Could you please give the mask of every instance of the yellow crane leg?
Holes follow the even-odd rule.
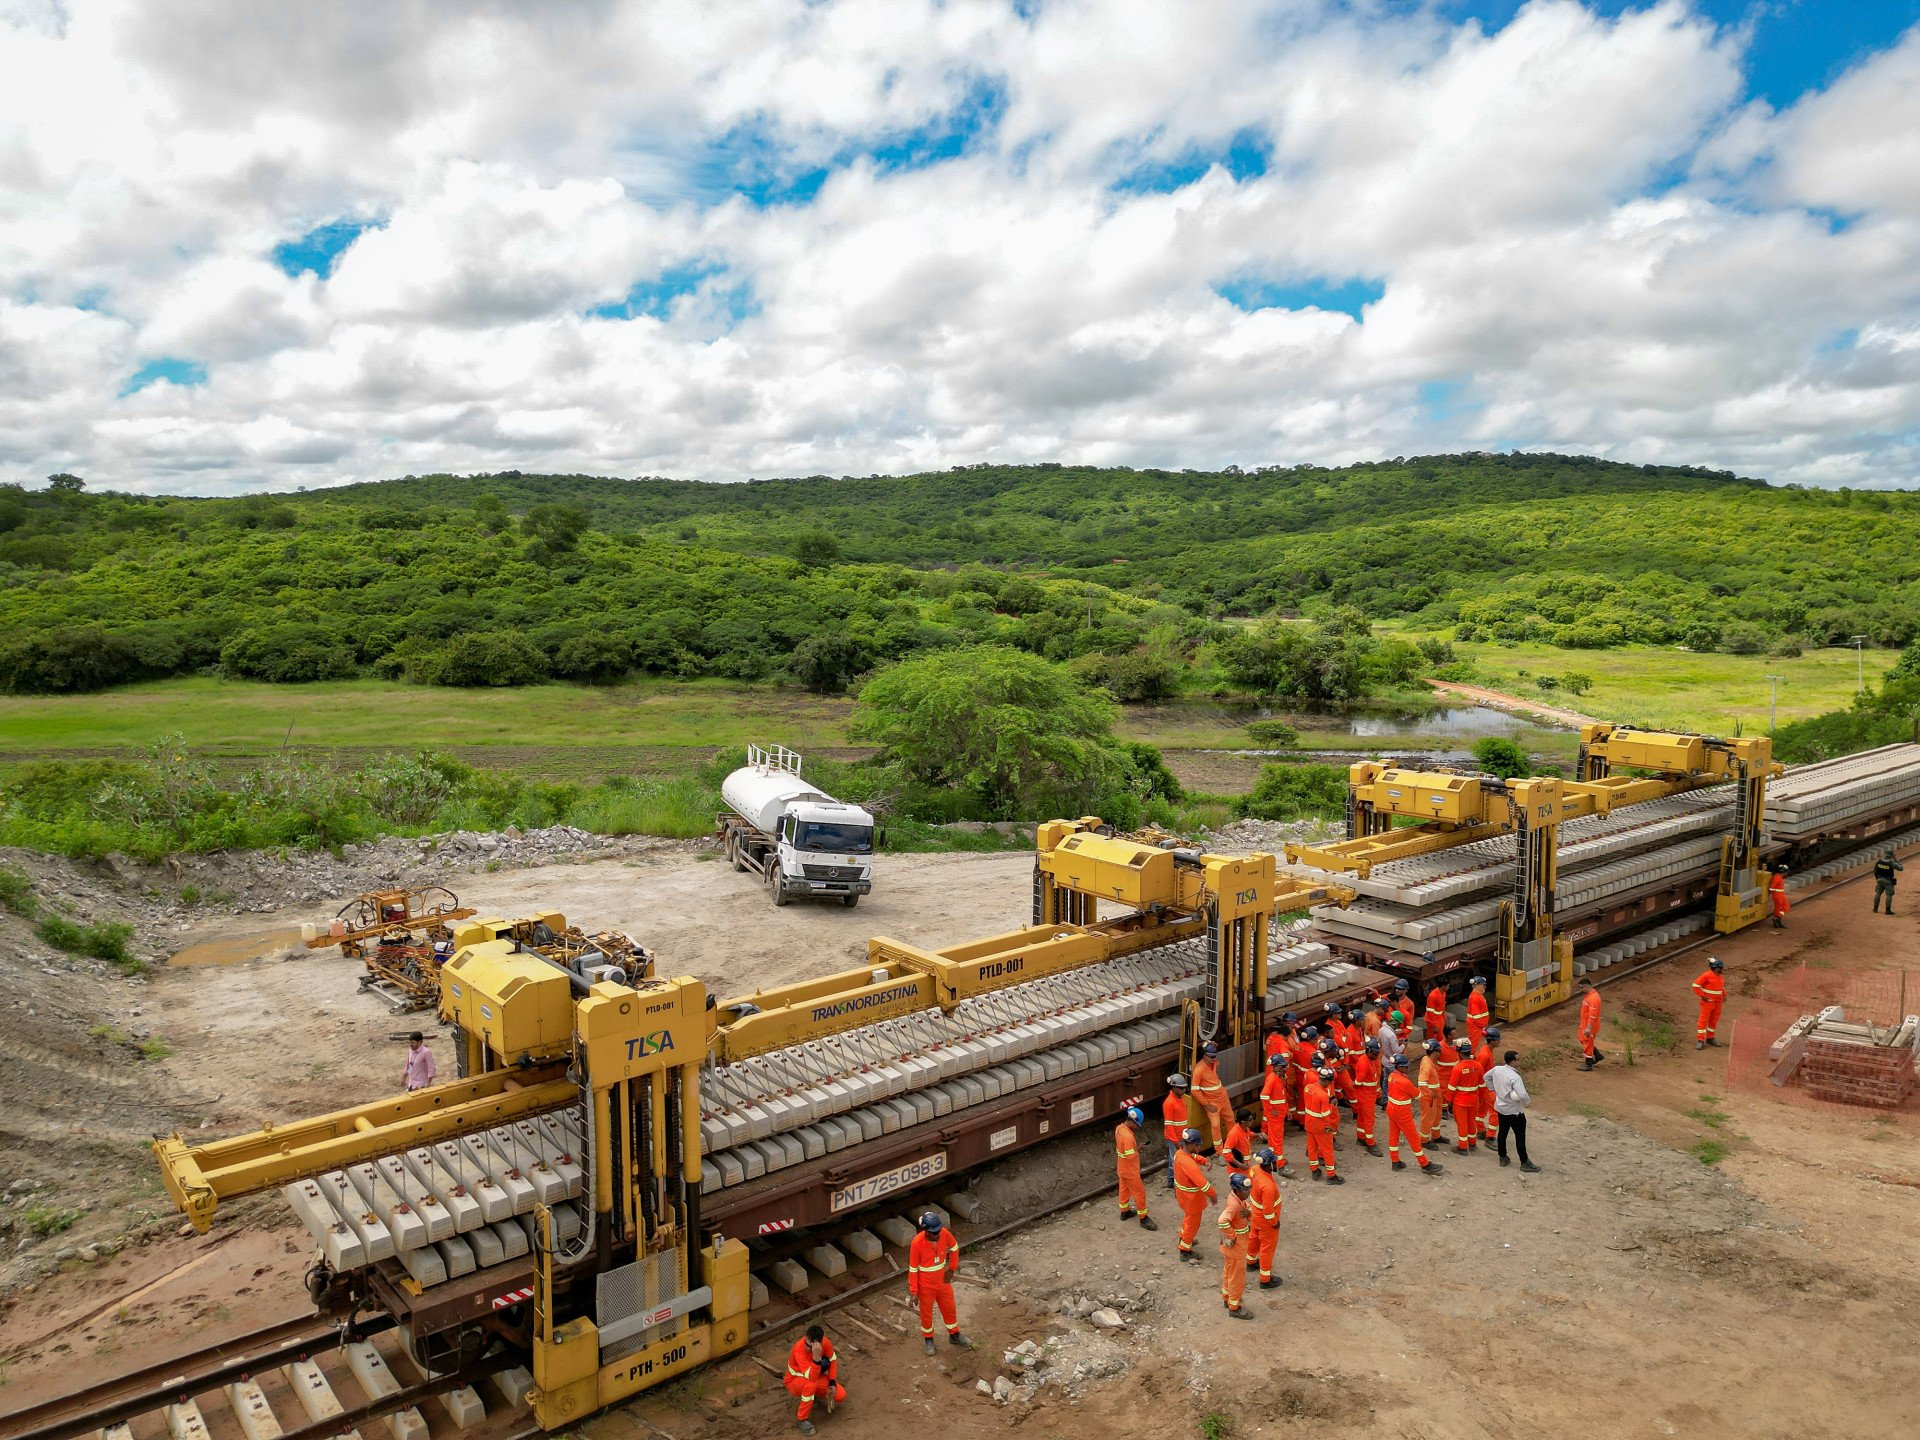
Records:
[[[563,1077],[560,1065],[525,1070],[498,1070],[318,1117],[193,1146],[177,1133],[152,1145],[168,1192],[200,1233],[208,1229],[219,1201],[245,1195],[564,1106],[578,1098],[578,1088]]]

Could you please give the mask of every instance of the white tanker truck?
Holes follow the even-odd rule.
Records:
[[[775,906],[783,906],[796,897],[831,898],[850,908],[872,889],[874,818],[866,809],[837,801],[802,780],[802,757],[783,747],[748,746],[748,765],[729,773],[722,785],[722,797],[729,808],[717,816],[722,848],[736,870],[750,870],[762,876]]]

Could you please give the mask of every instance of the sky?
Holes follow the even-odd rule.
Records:
[[[526,470],[724,480],[1040,461],[1208,469],[1520,448],[1709,467],[1810,485],[1920,485],[1920,0],[1528,0],[540,0],[98,3],[0,0],[0,479],[34,484],[61,470],[122,490],[225,495],[444,471]]]

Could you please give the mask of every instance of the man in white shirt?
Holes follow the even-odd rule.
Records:
[[[1487,1072],[1486,1083],[1492,1092],[1497,1120],[1497,1150],[1499,1162],[1503,1167],[1510,1164],[1506,1143],[1510,1133],[1514,1136],[1522,1173],[1539,1173],[1541,1168],[1530,1162],[1526,1142],[1527,1121],[1525,1111],[1531,1098],[1514,1064],[1518,1051],[1509,1050],[1503,1053],[1502,1062]]]

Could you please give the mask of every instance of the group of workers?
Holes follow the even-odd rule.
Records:
[[[1189,1076],[1170,1074],[1161,1112],[1169,1188],[1182,1215],[1176,1253],[1193,1263],[1205,1213],[1217,1200],[1222,1304],[1231,1318],[1251,1319],[1243,1297],[1250,1271],[1263,1291],[1283,1283],[1274,1270],[1282,1205],[1278,1178],[1292,1169],[1284,1151],[1290,1121],[1303,1131],[1309,1179],[1338,1186],[1339,1110],[1349,1111],[1358,1148],[1378,1157],[1382,1103],[1390,1168],[1404,1171],[1403,1145],[1424,1177],[1442,1173],[1426,1150],[1447,1143],[1444,1127],[1451,1117],[1456,1154],[1494,1148],[1504,1167],[1509,1135],[1516,1137],[1521,1170],[1539,1173],[1527,1157],[1524,1108],[1530,1100],[1508,1050],[1497,1065],[1493,1057],[1502,1033],[1492,1020],[1484,976],[1470,981],[1464,1035],[1455,1035],[1444,987],[1436,983],[1416,1012],[1408,980],[1351,1008],[1327,1001],[1317,1024],[1288,1011],[1268,1033],[1258,1107],[1235,1110],[1218,1068],[1219,1048],[1208,1042]],[[923,1214],[909,1252],[909,1293],[918,1303],[925,1351],[934,1355],[936,1308],[954,1346],[970,1345],[959,1326],[953,1283],[960,1245],[937,1212]],[[816,1324],[792,1347],[784,1386],[799,1399],[799,1430],[812,1436],[812,1406],[823,1399],[829,1411],[846,1396],[832,1343]],[[1119,1217],[1156,1231],[1140,1161],[1147,1118],[1139,1106],[1127,1106],[1114,1130]],[[1715,1046],[1725,998],[1725,963],[1713,956],[1691,986],[1698,1001],[1696,1050]],[[1592,980],[1582,982],[1577,1033],[1585,1072],[1607,1058],[1597,1047],[1603,1001]],[[1890,849],[1874,868],[1874,910],[1890,914],[1899,863]],[[1772,923],[1781,928],[1788,910],[1783,871],[1775,870],[1768,884]],[[1225,1164],[1224,1198],[1208,1175],[1215,1159]],[[1190,1102],[1205,1114],[1206,1130],[1190,1124]]]
[[[951,1346],[966,1348],[972,1343],[960,1328],[954,1284],[959,1268],[960,1244],[939,1212],[931,1209],[920,1216],[908,1255],[908,1293],[917,1303],[925,1353],[936,1354],[934,1316],[937,1309]],[[804,1436],[816,1433],[812,1418],[815,1403],[823,1401],[829,1414],[848,1394],[839,1377],[838,1358],[822,1326],[812,1325],[791,1349],[783,1387],[797,1398],[797,1427]]]

